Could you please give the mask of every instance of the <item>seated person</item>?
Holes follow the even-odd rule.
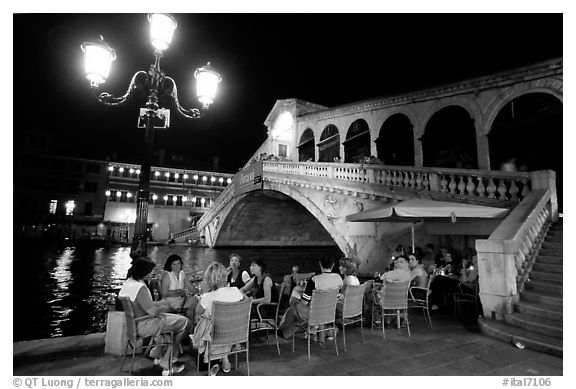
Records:
[[[380,278],[382,281],[393,282],[405,282],[411,279],[410,271],[408,269],[408,262],[405,256],[401,255],[395,260],[394,265],[394,270],[388,271],[381,275]]]
[[[261,303],[269,304],[270,303],[277,303],[279,299],[278,291],[271,278],[264,263],[259,259],[255,259],[251,261],[250,267],[250,271],[253,276],[241,290],[244,293],[248,293],[253,297],[252,302],[252,307],[251,318],[258,318],[257,309],[257,305]],[[265,306],[261,311],[264,317],[274,317],[275,313],[275,307],[271,306]]]
[[[429,274],[433,273],[436,266],[435,255],[434,245],[430,243],[425,246],[427,247],[426,248],[425,253],[421,261],[422,265],[428,274]]]
[[[361,285],[357,277],[357,267],[353,260],[349,258],[342,258],[340,261],[340,265],[339,270],[341,275],[343,275],[343,285],[341,290],[339,296],[336,309],[336,318],[342,317],[343,309],[344,297],[346,290],[348,286],[354,286]]]
[[[181,372],[184,368],[183,364],[172,366],[172,371],[168,371],[170,354],[170,347],[174,347],[174,350],[179,350],[182,341],[187,332],[186,329],[189,325],[189,320],[185,317],[180,315],[165,313],[172,308],[166,301],[153,302],[150,291],[143,281],[150,275],[155,266],[153,262],[144,257],[139,257],[132,262],[132,265],[128,271],[126,280],[119,291],[119,297],[128,297],[133,304],[135,319],[149,315],[150,316],[137,321],[137,329],[140,336],[155,336],[158,332],[173,331],[174,334],[173,345],[165,347],[166,351],[162,354],[161,347],[155,347],[151,350],[150,355],[155,358],[155,364],[159,364],[163,369],[162,375],[166,375],[175,374]]]
[[[460,274],[461,266],[460,262],[454,258],[452,253],[450,251],[446,251],[443,256],[443,257],[439,259],[436,263],[436,267],[445,273],[451,275],[451,274],[458,275]]]
[[[228,271],[221,263],[213,262],[206,270],[204,276],[204,283],[207,287],[209,291],[202,295],[196,309],[196,315],[209,317],[211,314],[213,302],[237,302],[242,300],[244,296],[237,287],[227,286],[227,279]],[[230,371],[231,365],[227,356],[221,357],[222,369],[226,374]],[[211,353],[216,354],[229,351],[233,346],[219,346],[213,348]],[[200,330],[196,330],[194,337],[201,337]],[[210,375],[216,375],[218,368],[211,370]]]
[[[229,273],[227,277],[227,281],[229,286],[233,286],[239,289],[243,288],[250,279],[249,274],[245,271],[240,272],[241,258],[238,254],[231,254],[229,257]]]
[[[169,304],[172,310],[186,309],[186,315],[191,321],[193,326],[194,320],[194,314],[197,303],[197,297],[192,295],[187,297],[184,289],[185,285],[191,291],[197,290],[189,280],[183,270],[183,263],[182,259],[179,255],[173,254],[167,258],[164,267],[164,271],[161,279],[160,298]]]
[[[477,257],[475,254],[464,269],[461,271],[460,280],[460,288],[463,293],[475,295],[477,291],[478,283],[478,264]]]
[[[411,285],[417,287],[422,288],[426,288],[428,280],[428,275],[424,268],[420,262],[414,254],[409,254],[409,262]]]
[[[284,315],[278,328],[278,334],[285,338],[291,337],[299,326],[301,327],[306,325],[308,318],[310,309],[309,304],[314,290],[318,290],[323,291],[331,289],[339,289],[343,286],[343,282],[338,274],[332,272],[334,261],[332,257],[326,256],[319,261],[321,273],[313,276],[307,281],[305,290],[304,290],[300,299],[294,304],[290,306]]]

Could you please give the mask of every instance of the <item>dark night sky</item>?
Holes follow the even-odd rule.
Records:
[[[208,61],[222,74],[223,80],[217,99],[205,117],[195,121],[182,118],[172,111],[172,127],[163,132],[157,131],[155,148],[190,155],[199,160],[208,161],[215,155],[220,156],[220,166],[234,172],[244,164],[266,137],[265,119],[277,99],[297,98],[328,106],[334,106],[369,98],[416,90],[562,56],[562,14],[491,15],[453,14],[173,14],[179,24],[171,47],[165,52],[162,69],[177,82],[181,103],[189,107],[194,105],[193,71]],[[87,80],[83,77],[83,54],[80,49],[81,43],[101,34],[117,53],[109,79],[100,89],[115,94],[123,94],[134,71],[148,69],[153,60],[152,50],[148,40],[148,23],[145,14],[15,14],[14,19],[14,39],[27,44],[14,45],[14,135],[23,130],[39,128],[65,138],[71,153],[101,160],[115,152],[119,161],[138,162],[144,131],[135,127],[140,102],[118,108],[103,107],[92,97]]]

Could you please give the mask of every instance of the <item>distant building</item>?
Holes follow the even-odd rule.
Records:
[[[15,237],[58,239],[95,236],[108,237],[115,241],[131,241],[133,235],[136,210],[136,199],[140,169],[140,165],[49,155],[52,138],[43,132],[28,132],[25,136],[20,135],[14,153],[14,202],[13,228]],[[217,196],[232,182],[233,174],[153,166],[150,188],[149,227],[151,238],[160,241],[167,240],[174,234],[193,226],[198,218],[213,204]]]

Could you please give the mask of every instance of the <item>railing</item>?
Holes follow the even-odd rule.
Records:
[[[289,162],[280,162],[264,161],[263,168],[264,172],[325,178],[332,178],[345,181],[378,184],[389,188],[415,190],[425,192],[433,192],[470,198],[497,200],[516,203],[524,198],[530,191],[530,172],[509,172],[444,168],[426,168],[399,166],[339,163]]]
[[[214,201],[213,206],[206,212],[202,216],[199,220],[196,227],[200,230],[204,228],[212,219],[216,215],[220,212],[223,207],[234,197],[235,189],[235,183],[234,181],[224,189]]]
[[[485,313],[496,312],[494,313],[510,312],[512,308],[512,302],[517,299],[519,292],[523,290],[533,263],[549,225],[554,216],[553,189],[537,189],[529,193],[512,211],[508,216],[486,240],[476,240],[476,248],[479,260],[479,269],[480,291],[481,295],[487,296],[483,303]]]
[[[193,227],[191,227],[178,232],[173,235],[173,239],[178,239],[178,238],[193,234],[193,233],[197,232],[197,227],[195,226]]]

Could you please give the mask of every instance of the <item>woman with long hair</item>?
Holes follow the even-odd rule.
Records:
[[[253,297],[252,302],[252,308],[251,317],[257,317],[256,306],[261,303],[266,303],[266,304],[278,302],[279,297],[277,289],[268,272],[265,264],[259,259],[255,259],[251,261],[250,267],[250,271],[253,277],[241,290],[243,292],[249,294]],[[274,309],[264,309],[265,314],[267,317],[273,314]],[[264,308],[274,308],[269,306]]]
[[[194,314],[197,303],[197,299],[195,295],[187,296],[184,288],[186,287],[191,291],[197,290],[187,277],[183,269],[183,262],[181,257],[176,254],[172,254],[167,259],[164,265],[164,271],[161,278],[160,297],[170,305],[173,310],[185,309],[187,317],[194,323]]]
[[[233,253],[229,257],[229,273],[227,277],[227,281],[229,286],[234,286],[240,289],[245,286],[246,282],[250,280],[249,274],[245,271],[240,271],[240,267],[242,259],[238,254]]]

